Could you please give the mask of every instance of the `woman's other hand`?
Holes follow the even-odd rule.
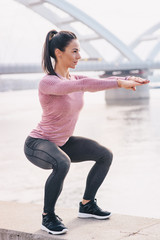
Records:
[[[120,88],[130,89],[131,90],[136,91],[136,86],[139,86],[144,84],[148,84],[150,82],[149,80],[138,77],[130,76],[132,77],[128,77],[127,80],[125,80],[117,79],[118,85]]]
[[[129,76],[127,79],[128,81],[132,81],[144,84],[146,84],[150,82],[149,80],[138,77],[133,76]]]

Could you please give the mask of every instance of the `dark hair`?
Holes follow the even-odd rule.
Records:
[[[50,75],[55,75],[55,71],[54,71],[51,59],[52,57],[55,61],[57,60],[55,54],[55,49],[58,49],[62,51],[65,51],[65,49],[73,39],[77,39],[76,35],[74,33],[67,31],[63,31],[57,32],[56,30],[53,30],[49,31],[46,37],[46,38],[43,49],[42,62],[42,67],[45,72]]]

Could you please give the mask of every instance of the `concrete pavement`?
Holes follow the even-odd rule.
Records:
[[[68,228],[69,230],[67,234],[57,236],[51,235],[41,230],[40,231],[42,206],[41,205],[11,202],[0,202],[0,240],[30,240],[34,239],[45,240],[59,240],[57,239],[66,240],[160,240],[160,219],[148,218],[131,216],[114,214],[112,216],[109,220],[81,219],[77,218],[77,209],[57,209],[57,214],[62,218],[64,223]]]

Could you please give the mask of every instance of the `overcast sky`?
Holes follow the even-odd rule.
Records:
[[[52,24],[42,18],[14,0],[0,0],[0,42],[1,40],[0,49],[0,62],[15,62],[40,61],[42,45],[47,32],[52,28]],[[160,21],[159,0],[121,0],[96,0],[67,0],[75,5],[94,18],[125,43],[128,44],[146,30]]]

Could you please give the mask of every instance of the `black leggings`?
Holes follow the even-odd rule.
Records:
[[[70,162],[95,161],[95,163],[88,174],[85,191],[83,198],[87,200],[91,200],[95,198],[96,193],[98,189],[102,183],[108,171],[112,161],[112,153],[106,148],[94,141],[86,138],[80,137],[70,137],[66,144],[59,148],[56,144],[47,140],[37,138],[33,138],[29,136],[25,141],[24,150],[26,156],[32,163],[41,168],[46,169],[53,169],[52,173],[51,173],[46,182],[45,186],[44,209],[44,213],[53,212],[54,210],[55,204],[62,190],[64,180],[66,176],[70,166]]]

